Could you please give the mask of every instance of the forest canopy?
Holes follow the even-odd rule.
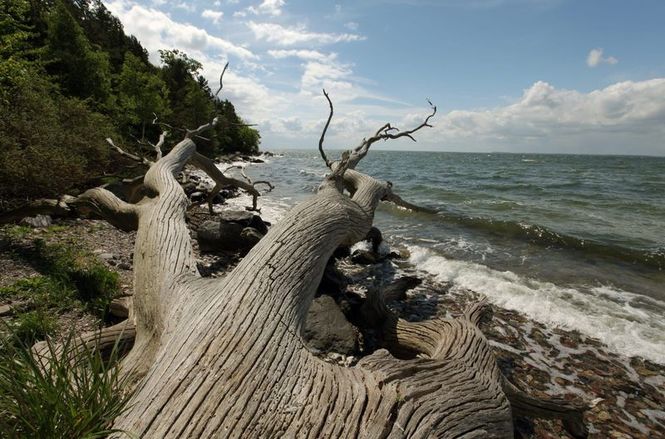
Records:
[[[161,66],[150,64],[147,52],[135,37],[126,35],[120,21],[98,0],[4,0],[0,5],[0,192],[2,200],[28,199],[74,192],[97,183],[117,171],[105,138],[110,137],[129,150],[139,153],[146,140],[155,141],[162,129],[153,123],[156,114],[160,121],[176,128],[194,128],[218,115],[219,122],[213,132],[208,133],[207,140],[199,140],[199,151],[210,157],[232,152],[257,153],[260,140],[258,131],[246,125],[236,112],[232,102],[216,99],[201,73],[202,65],[181,51],[165,49],[160,51]]]

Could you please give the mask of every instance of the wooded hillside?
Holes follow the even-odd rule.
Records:
[[[125,35],[121,22],[98,0],[6,0],[0,4],[0,190],[1,210],[11,207],[19,200],[60,195],[67,192],[74,194],[86,187],[111,180],[119,170],[104,139],[110,137],[129,151],[142,154],[142,144],[148,139],[155,139],[162,130],[153,123],[156,114],[161,122],[179,128],[199,126],[217,115],[219,122],[205,140],[199,139],[199,152],[209,156],[236,151],[247,153],[258,152],[259,132],[244,124],[230,101],[216,99],[201,71],[202,65],[181,51],[165,48],[161,52],[161,66],[150,64],[147,52],[135,37]]]

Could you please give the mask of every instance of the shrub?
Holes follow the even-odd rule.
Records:
[[[66,98],[57,93],[36,68],[31,70],[34,74],[33,81],[19,81],[2,90],[3,97],[0,101],[0,193],[3,198],[16,198],[27,199],[60,195],[74,188],[83,188],[89,180],[101,174],[108,164],[109,151],[104,138],[115,134],[107,118],[90,110],[83,101],[75,98]]]

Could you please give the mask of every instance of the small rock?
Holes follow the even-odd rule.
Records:
[[[389,302],[397,300],[402,300],[406,299],[406,292],[409,290],[414,288],[422,283],[422,280],[416,277],[412,276],[404,276],[393,281],[390,285],[386,286],[383,290],[383,295],[386,302]]]
[[[218,194],[215,195],[212,200],[211,199],[212,204],[224,204],[226,200],[225,199],[222,195],[218,193]]]
[[[193,192],[190,196],[190,200],[195,204],[203,202],[205,199],[206,198],[204,193],[199,191],[195,191],[197,192]]]
[[[186,195],[190,196],[192,194],[196,191],[196,183],[192,181],[190,181],[183,184],[182,183],[182,187]]]
[[[365,240],[370,241],[372,246],[372,250],[376,253],[378,253],[380,244],[383,242],[382,232],[376,227],[372,227],[367,234]]]
[[[376,264],[378,261],[377,255],[373,252],[365,250],[356,250],[351,256],[352,262],[357,264],[368,265]]]
[[[52,223],[52,218],[48,215],[37,215],[34,217],[27,217],[22,219],[21,223],[25,224],[34,228],[44,228],[49,227]]]
[[[250,212],[242,211],[221,211],[217,220],[211,220],[203,222],[198,228],[196,236],[199,246],[202,251],[214,251],[225,250],[236,251],[250,248],[258,242],[268,230],[266,225],[259,216]]]
[[[117,266],[119,269],[126,270],[128,271],[132,269],[132,265],[126,262],[121,262],[123,263],[118,264],[118,266]]]
[[[109,261],[115,258],[115,255],[111,253],[105,252],[107,253],[100,253],[98,256],[102,259],[106,261]]]
[[[241,238],[245,241],[246,246],[252,247],[259,242],[264,235],[257,230],[251,227],[247,227],[242,230],[241,234]]]

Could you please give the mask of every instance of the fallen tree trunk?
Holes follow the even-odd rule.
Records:
[[[381,200],[394,200],[391,184],[353,170],[373,141],[394,136],[389,125],[337,162],[327,160],[320,142],[322,156],[332,172],[322,183],[316,195],[295,207],[224,278],[204,279],[198,274],[185,218],[189,200],[174,177],[197,152],[190,134],[150,168],[143,181],[150,197],[135,205],[119,202],[106,192],[92,193],[105,216],[135,217],[138,227],[134,257],[134,295],[127,325],[135,331],[134,347],[120,364],[133,393],[128,410],[115,420],[114,427],[141,438],[208,437],[305,437],[356,438],[443,437],[460,438],[513,437],[513,403],[521,413],[563,418],[577,437],[585,436],[579,407],[559,402],[537,402],[506,382],[495,362],[490,345],[478,327],[484,306],[473,306],[459,319],[442,319],[416,324],[402,321],[391,315],[380,297],[371,298],[368,312],[384,332],[385,347],[365,357],[354,367],[346,368],[323,362],[311,353],[301,337],[307,313],[331,255],[341,246],[349,246],[364,238],[372,225],[375,209]]]

